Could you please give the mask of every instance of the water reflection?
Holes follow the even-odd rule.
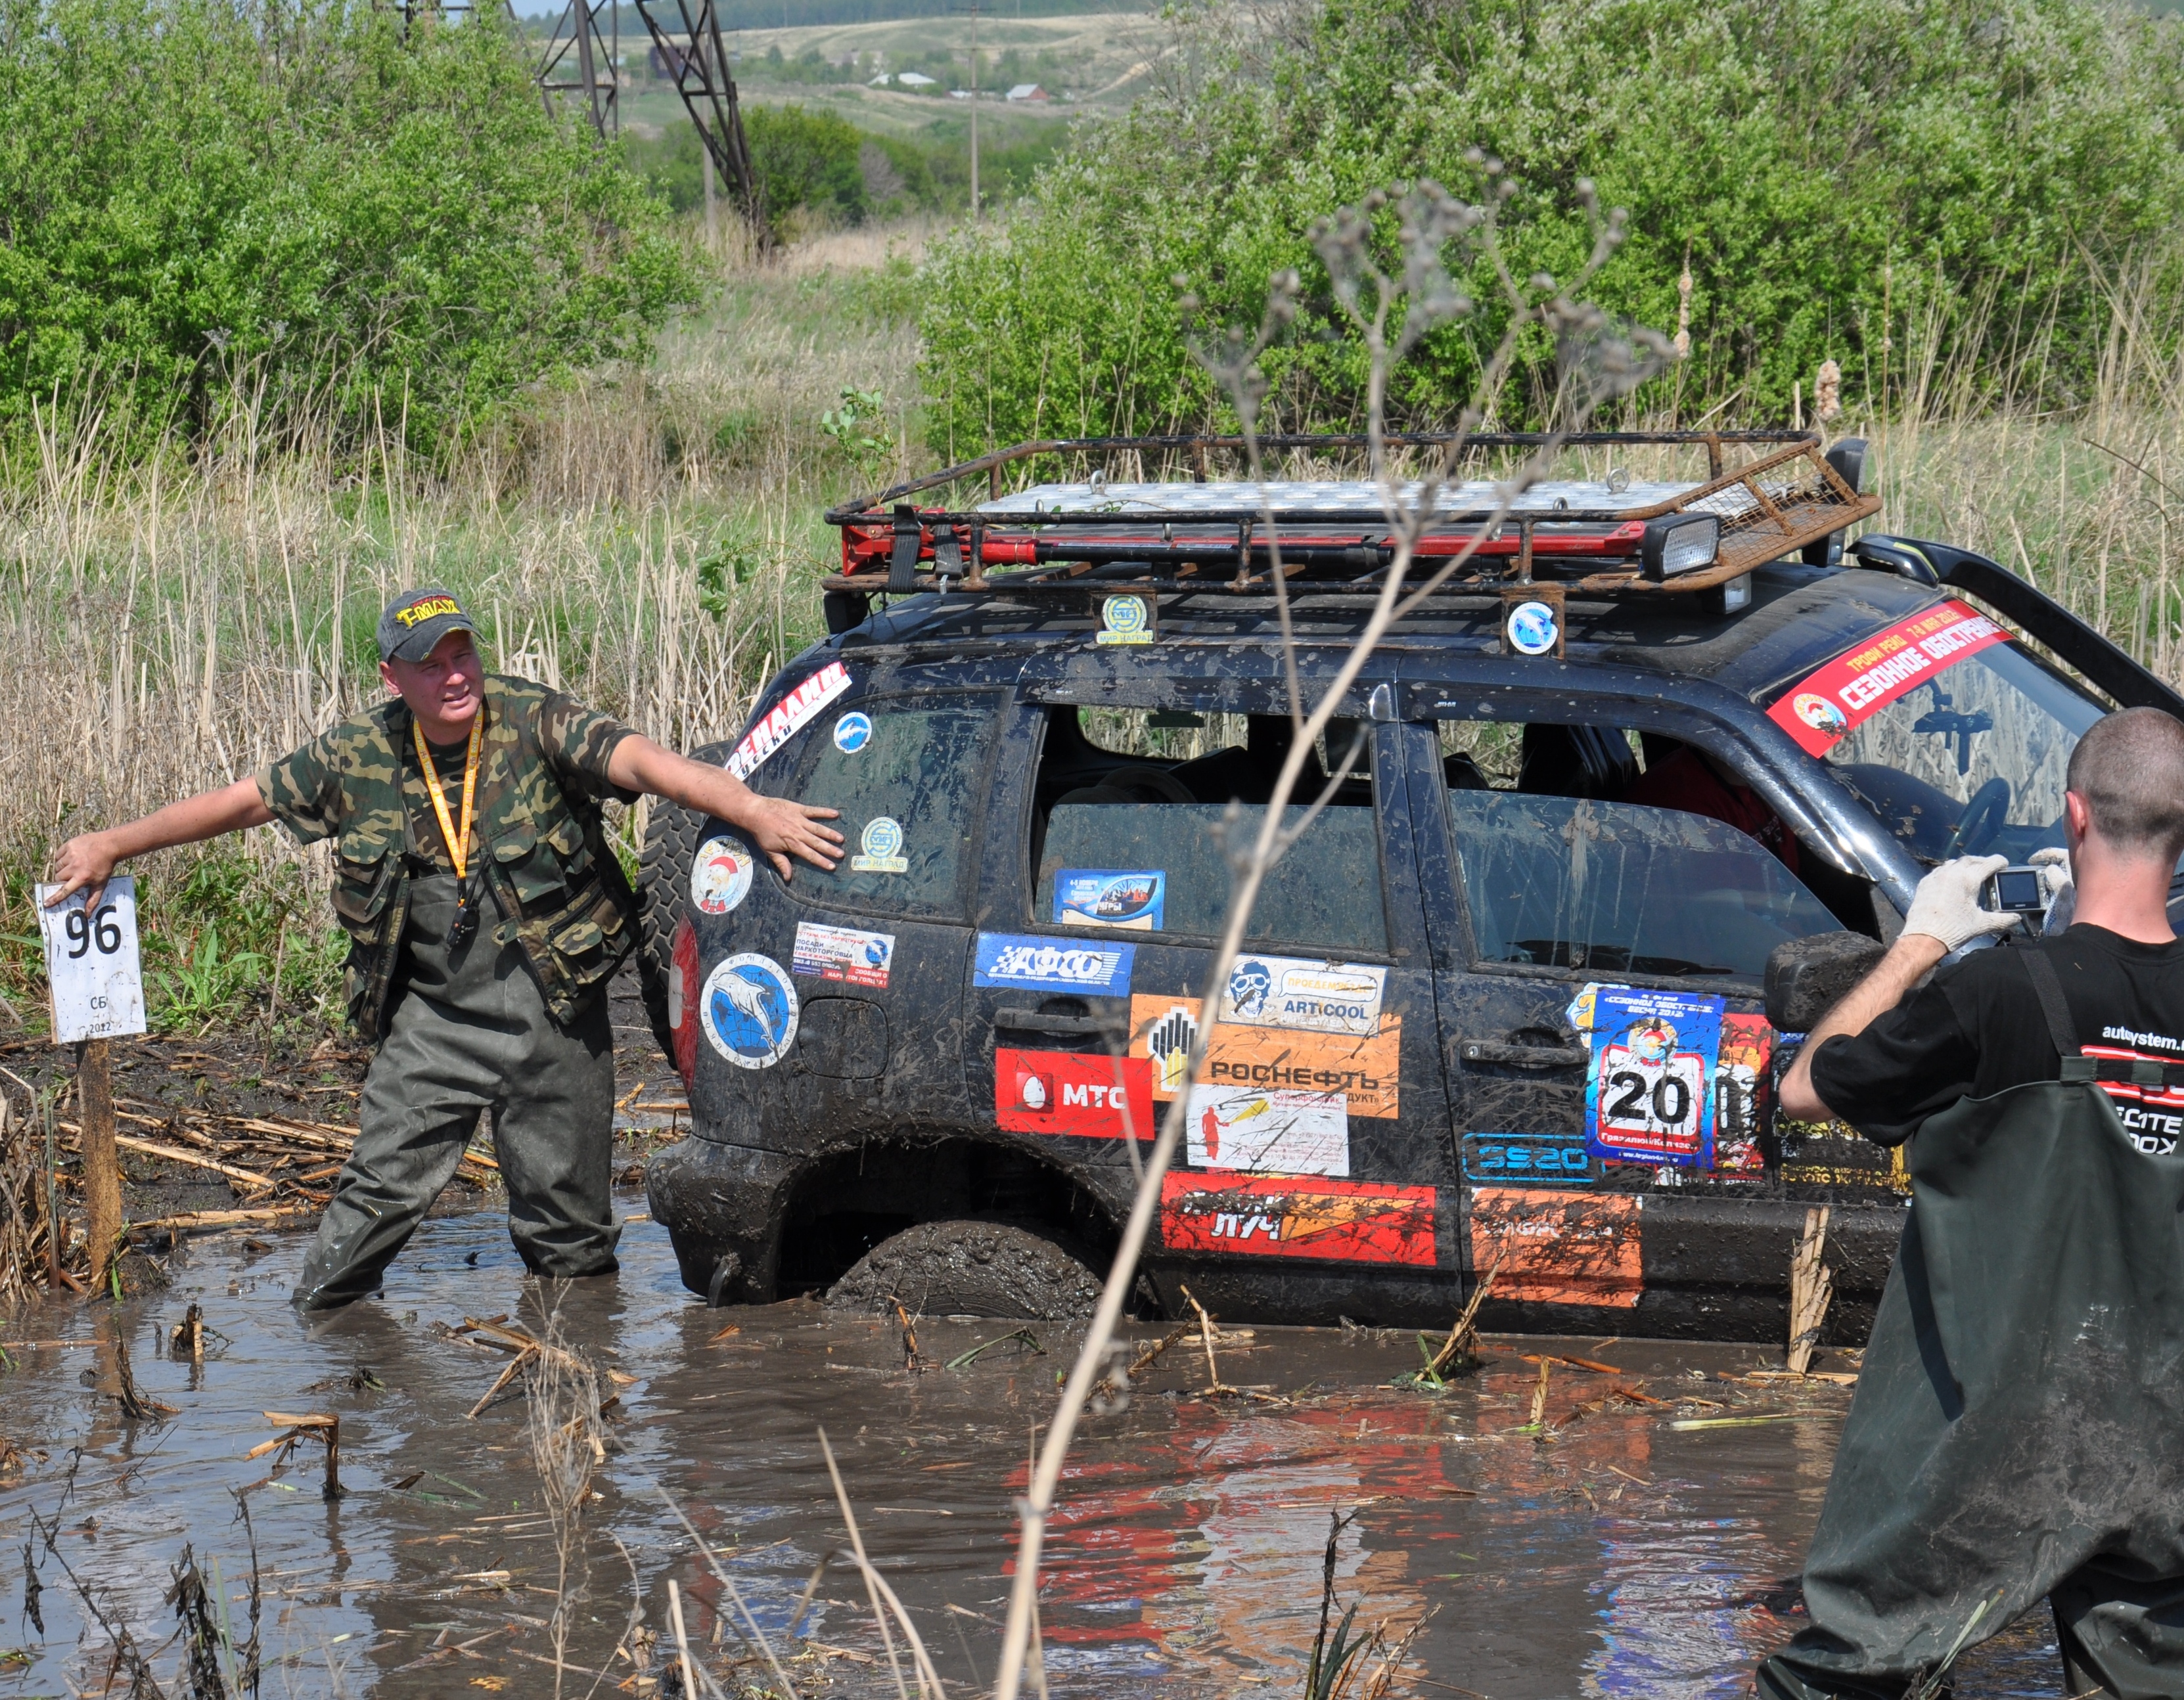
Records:
[[[1332,1518],[1337,1612],[1357,1602],[1362,1627],[1426,1621],[1400,1694],[1478,1693],[1498,1700],[1741,1693],[1752,1659],[1795,1627],[1775,1581],[1795,1572],[1812,1527],[1847,1395],[1719,1379],[1759,1360],[1752,1349],[1591,1342],[1561,1348],[1613,1363],[1618,1376],[1552,1365],[1545,1441],[1529,1428],[1538,1373],[1521,1343],[1442,1397],[1388,1386],[1417,1357],[1408,1337],[1263,1327],[1221,1352],[1220,1376],[1261,1395],[1208,1401],[1203,1357],[1173,1351],[1118,1414],[1087,1423],[1056,1515],[1040,1613],[1055,1695],[1295,1693],[1310,1651]],[[443,1696],[489,1678],[514,1692],[546,1692],[558,1557],[532,1468],[520,1394],[465,1417],[508,1359],[446,1335],[466,1316],[534,1316],[536,1302],[495,1216],[432,1220],[393,1273],[384,1297],[306,1331],[284,1303],[306,1241],[229,1238],[195,1246],[172,1291],[143,1301],[32,1313],[3,1329],[18,1369],[0,1375],[0,1436],[28,1455],[25,1475],[0,1483],[0,1597],[20,1603],[24,1543],[37,1547],[46,1634],[23,1620],[1,1637],[26,1657],[0,1664],[0,1696],[100,1689],[114,1654],[76,1598],[61,1560],[177,1692],[170,1570],[187,1541],[238,1631],[247,1619],[248,1547],[233,1490],[245,1490],[259,1553],[268,1693]],[[577,1692],[633,1674],[617,1655],[635,1594],[649,1629],[665,1633],[665,1581],[677,1581],[696,1646],[717,1671],[760,1679],[712,1575],[660,1494],[682,1505],[809,1695],[894,1692],[855,1574],[832,1570],[789,1634],[813,1569],[844,1537],[815,1434],[829,1432],[873,1558],[900,1592],[952,1687],[989,1681],[1009,1584],[1012,1512],[1072,1341],[1040,1326],[1041,1356],[1011,1343],[960,1371],[936,1367],[1008,1325],[921,1323],[922,1373],[905,1374],[898,1331],[877,1321],[830,1319],[808,1303],[710,1312],[682,1292],[663,1233],[633,1221],[619,1279],[578,1284],[560,1297],[566,1334],[627,1375],[574,1573],[584,1584],[566,1652]],[[276,1480],[242,1454],[273,1433],[267,1410],[340,1415],[345,1496],[329,1504],[311,1454]],[[1960,1697],[2053,1693],[2053,1642],[2031,1619],[1966,1662]],[[192,1298],[214,1332],[201,1376],[163,1348]],[[125,1342],[137,1385],[180,1414],[133,1422],[116,1399]],[[1759,1426],[1676,1430],[1672,1422],[1758,1411],[1794,1418]],[[1666,1402],[1602,1401],[1612,1386]]]

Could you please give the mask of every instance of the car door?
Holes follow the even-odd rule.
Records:
[[[1418,733],[1411,765],[1426,902],[1433,933],[1455,1160],[1464,1186],[1467,1248],[1474,1275],[1500,1265],[1496,1298],[1604,1311],[1596,1326],[1636,1306],[1646,1284],[1638,1228],[1641,1195],[1669,1189],[1764,1187],[1758,1117],[1771,1038],[1758,997],[1766,955],[1776,944],[1842,925],[1767,847],[1720,820],[1616,800],[1639,770],[1639,751],[1605,714],[1589,719],[1580,701],[1502,696]],[[1477,739],[1488,713],[1501,717],[1499,742]],[[1495,763],[1515,742],[1524,757]]]
[[[1143,1142],[1180,1094],[1187,1111],[1186,1134],[1166,1184],[1148,1273],[1172,1306],[1179,1279],[1223,1315],[1307,1320],[1439,1314],[1456,1265],[1453,1208],[1444,1223],[1447,1108],[1436,1049],[1432,980],[1412,867],[1409,802],[1395,729],[1359,719],[1339,724],[1310,763],[1314,797],[1341,768],[1331,799],[1268,875],[1225,987],[1201,1080],[1184,1089],[1181,1066],[1206,1016],[1201,997],[1232,894],[1226,846],[1249,842],[1265,804],[1245,800],[1269,769],[1261,735],[1287,723],[1273,685],[1123,669],[1097,681],[1034,685],[1005,746],[1038,745],[1014,865],[989,864],[969,987],[967,1062],[974,1100],[989,1092],[997,1128],[1039,1142],[1119,1213],[1135,1186],[1125,1125]]]

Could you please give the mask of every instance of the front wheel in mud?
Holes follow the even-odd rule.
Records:
[[[664,1056],[672,1062],[676,1059],[675,1036],[670,1023],[670,977],[676,972],[673,958],[677,927],[688,915],[690,872],[705,821],[689,810],[661,797],[650,799],[638,876],[638,944],[636,964],[641,995],[648,1021]],[[690,758],[713,766],[722,765],[733,746],[721,742],[694,751]]]
[[[826,1294],[827,1307],[884,1313],[897,1301],[915,1314],[1062,1321],[1088,1319],[1097,1304],[1102,1282],[1094,1270],[1073,1252],[1036,1232],[1006,1223],[957,1219],[922,1224],[889,1237],[865,1254]]]

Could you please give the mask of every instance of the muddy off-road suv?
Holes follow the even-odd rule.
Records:
[[[690,1089],[691,1136],[653,1160],[648,1188],[691,1288],[717,1304],[807,1293],[928,1313],[1059,1317],[1089,1309],[1159,1115],[1184,1090],[1189,1127],[1142,1264],[1138,1303],[1173,1314],[1182,1282],[1223,1319],[1442,1325],[1493,1269],[1483,1322],[1503,1329],[1781,1341],[1792,1254],[1812,1204],[1827,1203],[1836,1337],[1862,1339],[1897,1240],[1907,1188],[1899,1162],[1843,1129],[1776,1123],[1770,1089],[1828,972],[1893,936],[1924,868],[1957,853],[2028,854],[2059,841],[2065,761],[2079,735],[2113,703],[2184,712],[2184,700],[2037,590],[1992,562],[1948,545],[1847,533],[1880,508],[1860,488],[1864,444],[1783,432],[1584,436],[1563,456],[1596,475],[1540,483],[1373,653],[1306,760],[1295,803],[1332,796],[1263,886],[1195,1085],[1181,1081],[1232,882],[1227,846],[1249,843],[1294,734],[1273,571],[1278,547],[1305,699],[1316,703],[1356,642],[1390,557],[1379,493],[1368,482],[1240,483],[1207,475],[1234,443],[1172,439],[1024,444],[839,511],[844,569],[824,590],[830,636],[780,674],[741,741],[703,752],[762,790],[840,809],[845,858],[783,883],[732,830],[662,808],[645,846],[644,978],[656,1030]],[[1494,492],[1479,482],[1444,492],[1412,581],[1471,544]],[[1354,440],[1273,442],[1293,466],[1355,455]],[[971,508],[922,506],[968,480],[986,485]],[[1003,489],[1012,473],[1050,467],[1069,480]],[[1632,481],[1633,461],[1706,475]]]

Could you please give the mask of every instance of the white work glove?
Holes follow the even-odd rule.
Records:
[[[2027,864],[2040,869],[2042,888],[2048,903],[2042,929],[2043,935],[2053,936],[2064,931],[2072,922],[2075,912],[2075,889],[2069,852],[2062,847],[2046,847],[2031,853]]]
[[[1930,936],[1952,952],[1981,934],[2006,932],[2019,924],[2016,914],[1983,908],[1979,903],[1981,886],[1989,876],[2009,864],[2006,856],[1962,857],[1930,869],[1916,888],[1903,931]]]

